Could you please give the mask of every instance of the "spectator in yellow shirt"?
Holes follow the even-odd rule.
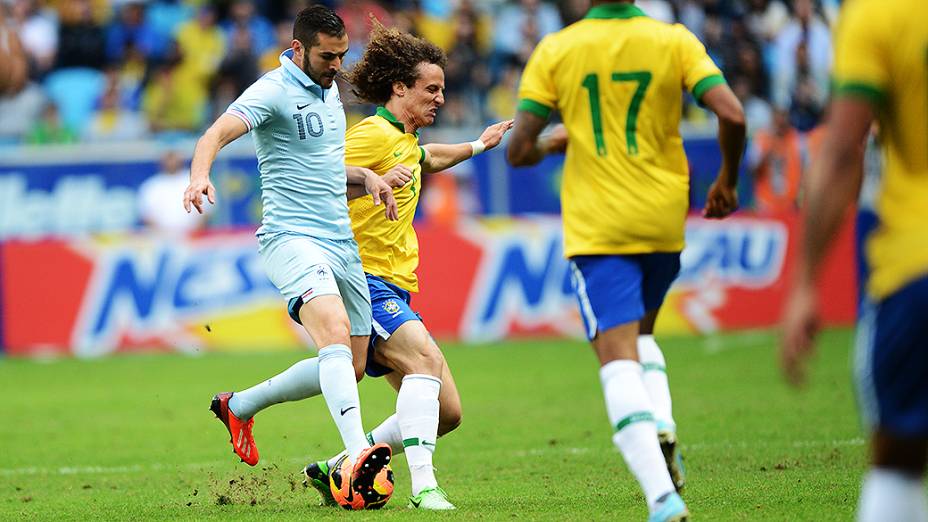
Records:
[[[201,7],[196,18],[185,23],[179,28],[177,35],[177,43],[182,55],[185,64],[204,77],[204,82],[217,70],[226,50],[224,36],[217,24],[217,17],[213,7],[206,5]]]

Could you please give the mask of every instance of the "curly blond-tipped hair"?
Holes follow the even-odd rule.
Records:
[[[444,68],[447,60],[445,53],[436,45],[426,40],[397,30],[384,28],[378,21],[374,20],[369,44],[361,59],[345,77],[353,85],[353,93],[364,101],[380,105],[385,104],[391,97],[393,84],[399,81],[411,88],[418,78],[417,66],[423,62],[437,65]]]

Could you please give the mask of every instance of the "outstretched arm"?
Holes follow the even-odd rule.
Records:
[[[423,171],[428,173],[437,172],[447,169],[486,150],[492,149],[498,145],[507,131],[512,128],[513,120],[507,120],[487,127],[478,140],[469,143],[449,144],[430,144],[423,146],[426,152],[422,165]]]

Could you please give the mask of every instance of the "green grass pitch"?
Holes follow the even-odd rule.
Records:
[[[321,397],[272,407],[256,417],[255,433],[262,458],[256,469],[236,461],[223,426],[207,410],[211,396],[218,391],[244,388],[281,370],[306,354],[296,353],[119,356],[100,360],[61,360],[50,362],[0,359],[0,520],[102,519],[301,520],[337,516],[358,519],[414,519],[645,520],[646,511],[640,490],[612,445],[593,353],[582,341],[515,341],[483,346],[444,345],[463,398],[465,420],[459,430],[440,440],[435,457],[437,476],[459,510],[453,513],[418,513],[405,509],[410,480],[403,456],[394,460],[397,492],[381,512],[349,513],[318,506],[315,490],[302,488],[298,472],[307,461],[326,457],[340,449],[339,438]],[[837,330],[823,335],[808,388],[798,392],[781,381],[775,357],[776,334],[751,332],[709,337],[660,338],[668,361],[675,413],[690,480],[684,496],[695,520],[852,520],[867,452],[854,405],[850,367],[851,331]],[[381,380],[365,379],[360,388],[366,430],[392,412],[396,394]]]

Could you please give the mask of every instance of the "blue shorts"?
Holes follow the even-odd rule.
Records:
[[[366,274],[368,287],[371,297],[373,324],[368,351],[367,363],[365,371],[370,377],[377,377],[385,375],[393,371],[392,369],[374,362],[375,344],[378,339],[386,340],[403,324],[408,321],[421,321],[421,316],[410,308],[411,296],[409,292],[374,275]]]
[[[928,349],[928,322],[924,313],[928,308],[928,275],[907,285],[878,303],[865,302],[858,324],[855,352],[855,376],[859,403],[864,421],[871,430],[878,427],[895,435],[907,437],[928,437]]]
[[[680,252],[625,255],[605,255],[575,256],[570,259],[573,283],[588,339],[593,340],[599,333],[620,325],[640,320],[646,313],[660,307],[669,288],[680,270]]]

